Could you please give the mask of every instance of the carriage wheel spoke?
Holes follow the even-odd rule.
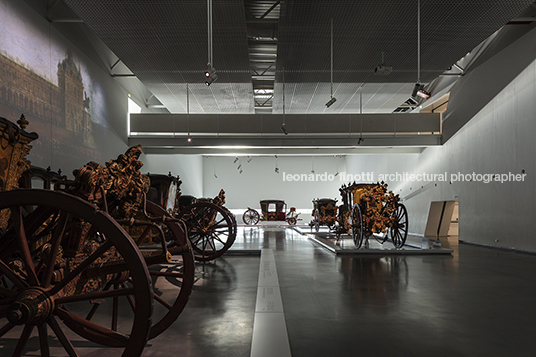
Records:
[[[41,283],[41,287],[48,288],[50,285],[52,278],[56,260],[59,251],[61,240],[62,242],[69,214],[62,212],[61,211],[60,216],[58,223],[54,230],[52,238],[52,246],[50,252],[50,256],[46,265],[46,269],[43,280]]]
[[[27,344],[34,326],[30,325],[25,325],[24,329],[17,344],[13,353],[13,357],[17,357],[22,356],[22,354],[26,345]]]
[[[129,303],[133,312],[135,311],[135,304],[134,300],[133,300],[131,295],[126,295],[127,300]],[[124,289],[126,289],[128,288],[125,283],[121,283],[121,287]]]
[[[11,207],[12,217],[14,224],[23,260],[26,272],[28,276],[29,284],[34,286],[38,284],[38,279],[36,274],[33,260],[30,251],[23,222],[22,212],[19,206]]]
[[[37,326],[39,337],[40,349],[41,353],[41,357],[50,357],[50,353],[48,340],[48,336],[46,324],[40,324]]]
[[[28,284],[19,277],[8,265],[3,262],[5,261],[0,260],[0,273],[4,274],[19,290],[24,290],[27,286],[28,288]]]
[[[1,328],[0,329],[0,337],[1,337],[11,330],[11,329],[16,326],[10,322],[6,322],[8,323]]]
[[[111,324],[111,328],[113,331],[117,331],[118,311],[119,310],[118,297],[115,297],[111,300],[113,300],[112,320]],[[118,286],[116,285],[114,285],[114,289],[117,290]]]
[[[48,321],[48,324],[54,332],[56,336],[70,357],[79,357],[71,343],[66,336],[57,321],[52,315],[51,317]]]
[[[100,299],[111,298],[109,297],[115,298],[121,296],[129,295],[134,293],[134,287],[130,288],[122,289],[117,289],[105,291],[90,292],[90,293],[74,295],[62,297],[55,300],[56,304],[62,304],[76,302],[93,300]]]
[[[61,282],[55,285],[49,292],[50,295],[54,295],[67,285],[70,281],[76,280],[77,276],[85,269],[90,266],[93,262],[106,252],[107,250],[111,248],[113,244],[111,241],[107,241],[93,252],[90,256],[83,261],[74,269],[66,276],[64,278]]]
[[[170,310],[174,307],[168,303],[159,296],[155,294],[154,295],[154,300],[158,302],[167,309]]]
[[[128,344],[128,336],[118,333],[106,328],[86,320],[59,307],[56,311],[56,315],[67,324],[74,324],[80,326],[97,333],[101,334],[101,335],[115,339],[120,345],[124,345]]]

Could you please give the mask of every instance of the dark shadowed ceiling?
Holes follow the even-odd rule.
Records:
[[[521,15],[534,0],[514,0],[492,1],[484,0],[458,1],[420,0],[420,46],[418,46],[418,0],[283,0],[212,0],[212,59],[219,78],[210,86],[205,85],[204,73],[209,58],[208,9],[206,0],[91,0],[45,1],[51,22],[67,21],[65,4],[69,7],[74,21],[82,21],[104,42],[131,72],[121,73],[112,67],[111,74],[119,76],[134,74],[154,94],[154,98],[143,98],[154,107],[165,108],[172,113],[185,113],[187,109],[186,86],[188,82],[190,113],[283,113],[283,102],[285,113],[392,113],[409,99],[420,68],[420,82],[426,84],[438,77],[490,35],[513,19]],[[393,67],[389,75],[374,74],[375,67],[382,64]],[[325,105],[332,94],[338,100],[327,109]],[[420,67],[418,54],[420,48]]]

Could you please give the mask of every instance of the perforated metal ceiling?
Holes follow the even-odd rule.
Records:
[[[283,1],[213,0],[213,64],[220,78],[209,87],[205,86],[203,73],[208,61],[207,0],[148,0],[140,1],[118,0],[63,0],[67,5],[90,27],[172,113],[186,112],[186,83],[190,83],[190,113],[253,113],[255,109],[253,95],[251,53],[251,24],[255,23],[265,33],[277,40],[277,50],[273,105],[274,113],[282,113],[283,67],[284,71],[286,113],[322,113],[328,111],[336,113],[391,112],[408,98],[417,79],[417,0],[291,0]],[[534,0],[506,0],[493,2],[482,0],[459,1],[421,0],[421,82],[428,83],[495,31],[520,14]],[[331,35],[329,25],[333,17],[333,89],[337,102],[327,110],[324,105],[330,96]],[[381,61],[383,51],[385,63],[393,66],[393,72],[386,76],[374,75],[373,70]],[[261,63],[254,70],[263,70]],[[273,6],[273,11],[261,16]],[[359,88],[363,85],[361,101]]]

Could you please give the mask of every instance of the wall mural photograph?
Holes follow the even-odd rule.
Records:
[[[28,131],[37,133],[40,138],[34,142],[29,158],[33,165],[45,167],[50,166],[52,170],[62,169],[64,174],[70,175],[70,171],[90,161],[103,163],[109,159],[110,145],[119,147],[111,152],[120,153],[126,144],[110,130],[107,116],[114,110],[108,110],[101,83],[94,79],[102,75],[95,72],[94,64],[69,43],[38,15],[28,10],[26,5],[13,2],[1,2],[0,7],[0,30],[3,35],[0,39],[0,116],[16,123],[22,113],[29,122]]]

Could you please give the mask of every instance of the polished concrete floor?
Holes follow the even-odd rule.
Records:
[[[292,356],[532,356],[536,353],[536,256],[502,251],[462,244],[451,255],[401,256],[337,256],[289,228],[243,228],[233,249],[272,249],[275,257],[287,331]],[[182,356],[250,356],[260,256],[227,255],[205,268],[211,273],[204,285],[196,288],[186,309],[173,326],[144,349],[144,356],[170,356],[172,351]]]
[[[293,357],[339,356],[536,356],[536,256],[461,244],[448,255],[404,255],[388,256],[336,255],[294,230],[282,227],[254,228],[239,228],[237,241],[229,253],[211,263],[196,265],[196,284],[185,309],[176,322],[162,334],[149,342],[142,356],[163,357],[175,356],[192,357],[261,357],[251,339],[258,326],[258,289],[262,255],[273,252],[284,319],[284,337],[274,340],[269,330],[257,335],[268,339],[265,343],[282,346],[287,342]],[[108,357],[105,351],[88,345],[88,356]]]

